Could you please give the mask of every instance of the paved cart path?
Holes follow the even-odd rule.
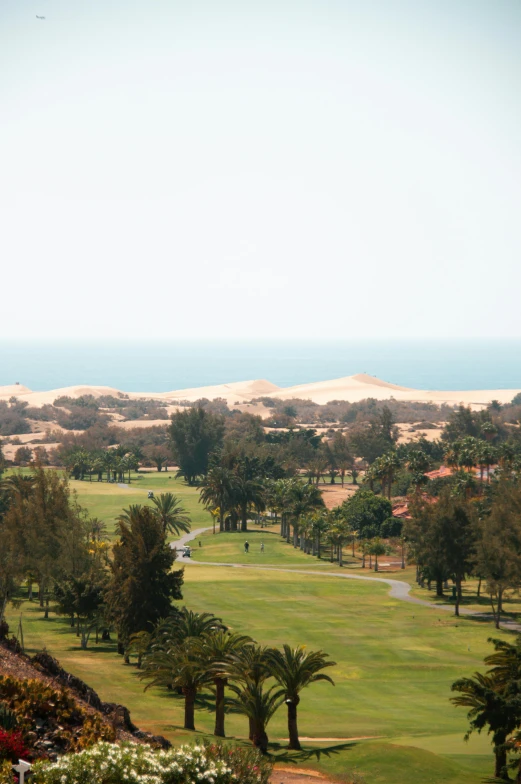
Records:
[[[235,563],[213,562],[199,562],[185,557],[178,553],[177,560],[199,566],[207,566],[267,570],[287,573],[320,576],[331,578],[360,580],[387,584],[390,588],[389,596],[399,600],[441,611],[454,613],[454,607],[450,605],[433,603],[410,595],[411,585],[407,582],[390,578],[377,577],[348,573],[341,573],[304,569],[284,568],[266,565],[252,565]],[[213,528],[205,527],[190,532],[171,544],[172,548],[179,549],[205,532]],[[460,616],[472,616],[485,621],[493,621],[492,614],[469,609],[464,607],[460,607]],[[500,627],[507,630],[521,631],[521,624],[510,620],[503,620]]]

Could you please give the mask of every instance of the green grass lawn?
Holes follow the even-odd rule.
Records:
[[[214,536],[212,531],[207,531],[193,542],[192,558],[201,562],[240,563],[245,564],[279,566],[300,568],[339,569],[336,563],[332,565],[329,560],[328,550],[324,549],[321,559],[304,554],[299,548],[295,548],[280,536],[280,525],[269,526],[268,528],[261,528],[250,523],[248,532],[230,532],[218,533]],[[346,568],[360,568],[361,562],[346,555]],[[244,551],[244,544],[247,540],[250,546],[248,554]],[[261,551],[261,543],[264,543],[264,552]],[[202,543],[202,547],[198,547],[198,540]]]
[[[434,611],[389,599],[385,585],[336,580],[330,577],[193,565],[185,569],[184,602],[197,611],[212,611],[224,619],[234,630],[245,632],[264,644],[299,643],[326,650],[338,664],[331,671],[337,686],[319,684],[305,692],[298,712],[301,736],[316,738],[348,738],[369,736],[368,741],[305,743],[305,753],[294,756],[300,765],[313,766],[339,776],[357,769],[367,782],[398,784],[420,781],[470,784],[490,772],[492,758],[486,737],[465,744],[462,739],[466,726],[465,713],[449,704],[450,684],[458,677],[481,667],[491,629],[471,621],[445,615],[439,619]],[[86,680],[107,700],[127,704],[137,725],[182,743],[190,734],[181,730],[182,703],[168,694],[153,690],[144,693],[135,668],[124,666],[113,645],[92,645],[85,653],[65,620],[52,616],[46,622],[35,604],[24,603],[23,614],[25,641],[30,652],[45,647],[69,670]],[[279,745],[274,750],[284,758],[285,718],[282,708],[269,727],[270,738]],[[227,721],[228,734],[244,739],[246,728],[244,718],[230,714]],[[213,716],[204,710],[197,713],[197,727],[204,732],[211,731]],[[10,617],[16,626],[17,613]]]
[[[390,599],[386,585],[355,580],[339,580],[327,574],[328,569],[338,571],[339,567],[303,554],[280,539],[277,529],[253,529],[247,533],[203,534],[201,548],[194,541],[194,564],[185,566],[184,603],[193,610],[214,612],[234,630],[249,634],[260,643],[278,645],[284,642],[325,649],[337,663],[330,671],[337,685],[318,684],[303,693],[299,714],[300,736],[325,740],[304,742],[304,753],[288,755],[284,748],[287,732],[283,707],[268,727],[273,752],[281,762],[289,761],[337,776],[342,780],[378,784],[474,784],[494,769],[489,739],[485,736],[462,741],[467,725],[464,711],[450,705],[450,684],[457,678],[483,668],[483,657],[491,650],[486,641],[489,636],[511,637],[487,624]],[[134,666],[125,666],[113,643],[91,644],[84,652],[67,621],[52,614],[46,622],[36,603],[25,602],[19,610],[9,609],[9,620],[16,631],[21,608],[26,648],[30,653],[46,647],[65,667],[95,688],[103,699],[128,705],[137,726],[168,737],[177,744],[194,736],[182,729],[183,703],[169,693],[156,690],[144,691]],[[170,489],[182,497],[196,527],[211,525],[211,518],[198,502],[198,491],[162,473],[142,475],[127,488],[93,482],[73,482],[81,503],[112,526],[116,514],[130,503],[146,502],[146,491]],[[231,562],[324,570],[326,575],[213,567],[203,561]],[[227,732],[232,738],[246,739],[246,719],[231,713],[227,718]],[[212,732],[213,713],[201,708],[196,714],[196,725],[201,733]],[[414,579],[412,568],[389,575],[398,579]],[[251,542],[250,554],[244,554],[244,538]],[[326,738],[366,738],[362,740],[330,741]],[[345,567],[359,569],[359,561]],[[265,553],[260,553],[260,541],[265,543]]]
[[[146,504],[148,491],[152,491],[156,494],[164,492],[171,492],[179,496],[191,519],[193,528],[207,526],[212,524],[212,517],[198,501],[199,496],[198,489],[189,487],[180,479],[176,479],[174,474],[170,472],[151,472],[145,473],[131,474],[131,481],[128,487],[120,487],[116,484],[110,484],[106,482],[70,480],[70,486],[77,494],[79,503],[88,509],[90,514],[101,519],[106,523],[109,536],[114,536],[116,518],[122,510],[132,504]]]
[[[131,472],[129,484],[127,473],[125,483],[129,486],[123,487],[105,481],[97,482],[94,476],[90,482],[88,478],[82,481],[69,479],[70,487],[76,494],[79,503],[86,508],[92,517],[98,517],[106,523],[108,535],[114,537],[116,519],[123,509],[132,504],[146,504],[148,491],[152,491],[156,494],[164,492],[172,492],[180,498],[192,521],[192,528],[204,527],[212,525],[212,517],[199,501],[199,492],[197,488],[187,486],[182,479],[175,479],[175,472]],[[5,477],[14,472],[30,473],[29,467],[20,469],[7,469]]]

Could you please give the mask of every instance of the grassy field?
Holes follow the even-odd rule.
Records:
[[[338,580],[326,577],[231,569],[193,565],[186,568],[185,603],[193,609],[215,612],[235,630],[245,631],[264,644],[303,643],[312,648],[324,648],[338,664],[331,672],[337,687],[320,684],[304,693],[300,713],[300,733],[307,738],[357,738],[369,736],[369,740],[305,743],[306,751],[295,760],[338,775],[357,769],[367,782],[400,783],[417,781],[418,770],[424,770],[421,781],[469,783],[490,770],[491,756],[486,738],[464,744],[465,715],[448,703],[451,682],[460,675],[470,673],[481,666],[490,629],[471,621],[438,616],[433,611],[389,599],[384,585]],[[25,643],[31,651],[46,647],[65,667],[91,684],[105,699],[127,704],[137,725],[165,735],[180,743],[188,734],[181,730],[182,706],[178,700],[158,691],[144,693],[135,668],[124,666],[113,645],[99,645],[82,652],[66,620],[52,616],[46,622],[35,604],[23,606]],[[281,710],[270,726],[270,737],[281,746],[286,735],[284,714]],[[228,716],[228,734],[244,739],[246,728],[243,717]],[[211,731],[213,715],[201,710],[196,717],[199,730]],[[316,759],[317,749],[325,747],[332,750]]]
[[[388,598],[386,585],[317,575],[309,575],[208,566],[203,561],[221,562],[339,570],[288,546],[273,529],[255,529],[245,534],[203,534],[201,549],[194,541],[194,564],[185,566],[184,604],[195,610],[214,612],[235,630],[247,633],[263,644],[306,644],[310,649],[324,648],[338,664],[330,671],[337,685],[319,684],[303,693],[299,714],[300,735],[316,739],[304,742],[305,751],[289,758],[303,767],[315,767],[347,781],[355,779],[366,784],[440,784],[473,784],[492,771],[492,754],[487,737],[472,738],[468,745],[462,740],[467,724],[464,711],[450,705],[450,685],[456,678],[482,668],[482,659],[488,651],[487,636],[510,636],[495,632],[491,625],[465,619]],[[67,668],[93,686],[105,700],[127,704],[137,725],[180,743],[193,735],[182,730],[182,703],[170,694],[152,690],[145,693],[134,666],[125,666],[112,644],[91,645],[83,652],[67,621],[53,615],[45,622],[36,602],[21,607],[26,646],[29,653],[45,647]],[[119,510],[131,503],[146,502],[146,491],[170,489],[181,495],[194,520],[194,527],[210,525],[212,520],[197,501],[198,493],[164,474],[146,474],[126,488],[96,483],[75,482],[80,502],[111,524]],[[281,762],[287,761],[285,716],[282,707],[268,728],[273,752]],[[228,735],[244,740],[247,722],[233,713],[226,718]],[[213,715],[202,708],[195,717],[199,732],[211,732]],[[8,611],[14,630],[18,623],[20,609]],[[250,541],[250,554],[244,554],[243,539]],[[404,571],[389,576],[403,579]],[[260,541],[265,543],[265,553],[260,553]]]
[[[131,504],[146,504],[148,491],[152,491],[156,494],[163,492],[172,492],[179,496],[191,519],[194,528],[212,525],[212,517],[198,501],[198,492],[193,488],[188,487],[182,480],[176,479],[174,473],[156,472],[148,473],[131,474],[131,481],[128,487],[121,487],[116,484],[71,480],[70,485],[75,492],[81,505],[87,508],[92,516],[98,517],[106,523],[108,532],[112,536],[114,532],[116,518],[123,508],[127,507]]]

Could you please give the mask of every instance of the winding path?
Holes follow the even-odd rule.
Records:
[[[176,560],[184,563],[188,563],[199,566],[215,566],[248,569],[257,569],[296,574],[325,576],[332,578],[360,580],[387,584],[390,588],[389,597],[399,600],[441,611],[453,613],[454,609],[452,605],[433,603],[410,595],[411,585],[407,582],[394,579],[346,573],[329,572],[305,569],[293,569],[264,565],[252,565],[235,563],[215,562],[199,562],[185,557],[178,553]],[[175,542],[171,542],[171,547],[177,549],[192,541],[205,532],[213,529],[210,527],[196,529],[185,535]],[[471,616],[482,621],[492,621],[492,615],[463,607],[460,607],[460,616]],[[513,631],[521,631],[521,624],[514,621],[506,620],[500,625],[503,629]]]

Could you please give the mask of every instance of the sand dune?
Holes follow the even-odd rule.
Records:
[[[31,406],[40,407],[48,404],[52,405],[55,399],[62,396],[66,396],[74,398],[89,394],[95,397],[99,397],[103,395],[112,395],[116,397],[121,393],[118,390],[110,387],[100,386],[79,385],[55,389],[48,391],[33,391],[21,385],[0,387],[0,400],[5,400],[14,395],[21,401],[26,401]]]
[[[214,399],[223,397],[230,406],[244,407],[252,398],[267,396],[283,400],[294,398],[308,399],[321,405],[334,400],[355,402],[368,398],[383,400],[393,397],[397,400],[469,405],[474,408],[482,408],[495,399],[502,403],[510,402],[521,389],[507,389],[460,391],[417,390],[399,386],[364,373],[333,380],[309,383],[281,389],[267,380],[254,380],[156,393],[127,393],[130,399],[144,398],[161,400],[170,404],[169,410],[173,410],[176,401],[185,400],[192,402],[200,398]],[[0,400],[8,400],[13,394],[33,406],[41,406],[52,402],[59,396],[66,395],[74,398],[87,393],[97,397],[108,394],[116,396],[122,393],[111,387],[80,385],[43,392],[34,392],[21,385],[0,386]]]
[[[506,389],[463,391],[440,391],[420,390],[398,386],[365,374],[358,374],[353,376],[334,380],[301,385],[283,389],[271,394],[271,397],[285,400],[294,397],[309,399],[318,404],[324,404],[333,400],[340,400],[354,402],[369,398],[380,400],[392,398],[403,401],[416,402],[432,402],[438,404],[446,403],[450,405],[456,405],[460,404],[469,405],[473,408],[481,408],[487,405],[495,398],[502,403],[510,402],[520,389]]]
[[[0,399],[7,399],[12,396],[18,397],[26,393],[30,393],[32,391],[30,389],[22,385],[18,384],[11,384],[13,385],[0,386]]]
[[[194,388],[162,393],[156,395],[149,394],[146,396],[174,402],[177,400],[187,400],[192,402],[201,398],[207,398],[211,400],[217,398],[222,398],[232,405],[237,402],[247,402],[253,398],[263,396],[272,396],[274,392],[278,392],[281,389],[267,380],[257,380],[241,382]]]

